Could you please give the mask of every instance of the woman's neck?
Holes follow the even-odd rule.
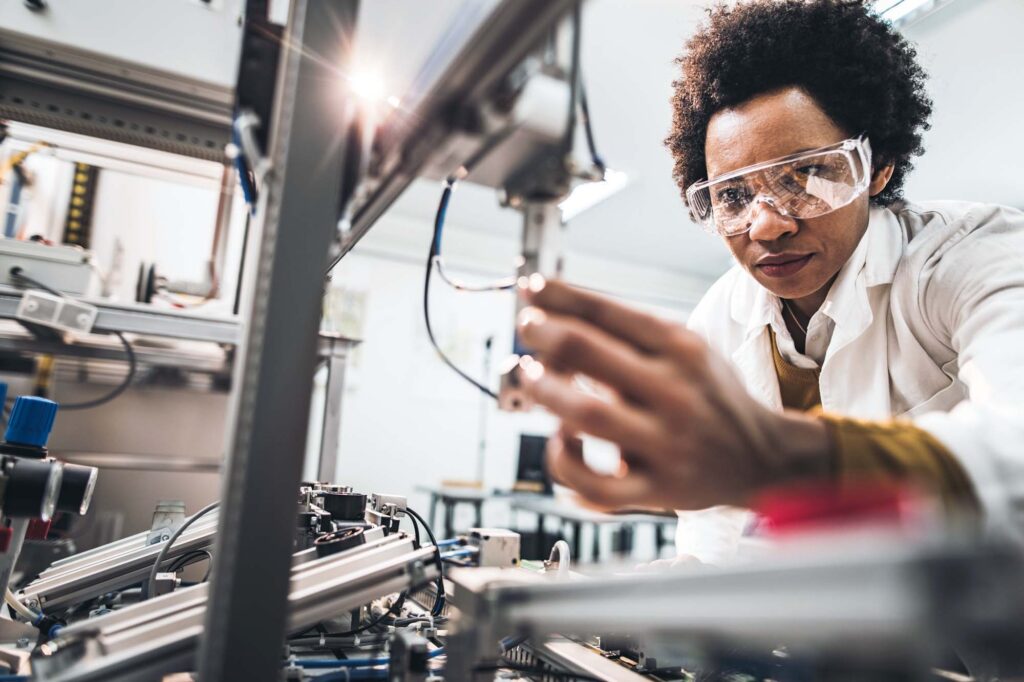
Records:
[[[790,306],[804,318],[809,321],[824,303],[827,298],[830,289],[838,275],[834,275],[823,287],[809,295],[797,298],[787,299]]]

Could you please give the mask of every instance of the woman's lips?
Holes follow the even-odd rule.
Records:
[[[804,256],[795,257],[791,260],[781,262],[758,264],[756,267],[769,277],[777,278],[788,277],[802,270],[813,257],[814,254],[808,254]]]

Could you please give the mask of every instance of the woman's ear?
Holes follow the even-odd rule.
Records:
[[[875,171],[869,186],[869,193],[872,197],[877,195],[883,191],[891,178],[894,171],[894,165],[890,164],[880,168]]]

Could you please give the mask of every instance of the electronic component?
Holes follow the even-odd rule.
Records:
[[[474,528],[470,530],[467,540],[469,547],[476,549],[477,565],[483,567],[509,568],[518,566],[521,558],[520,549],[520,535],[513,531],[505,529],[489,528]]]
[[[94,306],[72,299],[36,290],[28,290],[24,294],[19,304],[16,315],[17,319],[32,324],[68,332],[87,333],[91,331],[99,310]]]
[[[370,495],[369,504],[365,514],[365,520],[372,524],[382,526],[388,533],[397,531],[401,518],[405,515],[407,507],[407,500],[404,496],[381,494],[375,494]]]

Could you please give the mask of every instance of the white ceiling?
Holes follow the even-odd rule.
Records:
[[[713,277],[728,268],[729,258],[724,246],[690,223],[671,177],[671,159],[661,143],[670,123],[670,84],[675,74],[673,60],[701,17],[706,3],[695,0],[589,0],[585,5],[583,60],[598,148],[611,167],[627,172],[631,182],[627,189],[574,220],[570,226],[569,251],[618,258],[687,274]],[[1010,86],[1024,69],[1024,3],[1019,0],[960,0],[905,29],[908,36],[919,42],[922,59],[933,76],[931,90],[936,106],[933,128],[925,139],[928,151],[908,185],[911,198],[962,198],[1024,206],[1024,127],[1020,124],[1024,103],[1024,88]],[[490,0],[432,0],[428,4],[406,0],[377,0],[362,5],[363,52],[385,75],[390,92],[401,93],[457,13]],[[463,185],[452,205],[449,221],[466,228],[518,234],[518,214],[500,209],[491,190]],[[431,221],[440,190],[436,183],[420,181],[411,188],[391,210],[418,220]]]
[[[926,152],[908,181],[906,196],[913,199],[961,199],[1004,204],[1024,209],[1024,42],[1024,3],[1020,0],[958,0],[908,27],[904,33],[917,43],[921,62],[930,75],[929,90],[934,102],[933,127],[924,137]]]

